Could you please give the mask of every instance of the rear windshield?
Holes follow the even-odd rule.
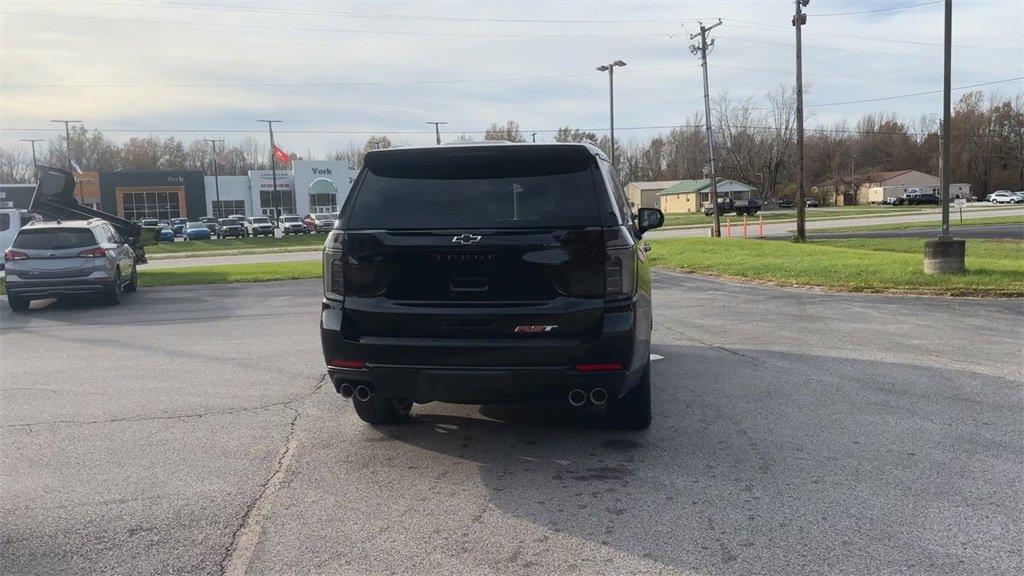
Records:
[[[601,218],[592,168],[595,160],[586,149],[572,147],[501,149],[489,150],[414,150],[384,153],[375,158],[368,158],[361,185],[354,200],[348,226],[353,229],[438,229],[578,227],[600,225]]]
[[[25,229],[21,230],[11,247],[29,250],[58,250],[89,247],[98,244],[92,230],[85,228],[62,228],[58,229]]]

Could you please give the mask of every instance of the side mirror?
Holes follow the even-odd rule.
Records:
[[[664,215],[660,209],[652,208],[640,208],[638,211],[638,230],[641,235],[650,230],[660,228],[664,222]]]

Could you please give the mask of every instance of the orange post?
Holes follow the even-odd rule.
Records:
[[[742,220],[743,235],[744,239],[748,239],[747,215],[743,215]]]
[[[764,226],[763,215],[759,215],[759,238],[765,238]]]
[[[731,221],[728,217],[726,220],[726,234],[727,238],[731,238],[732,237],[731,226]]]

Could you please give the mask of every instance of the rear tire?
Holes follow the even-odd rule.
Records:
[[[15,312],[21,312],[26,311],[30,308],[31,300],[26,298],[15,296],[8,295],[8,302],[11,309]]]
[[[610,423],[615,429],[637,431],[646,429],[650,426],[652,418],[651,399],[650,363],[648,362],[639,383],[624,396],[620,398],[609,399],[608,412]]]
[[[372,425],[381,425],[399,423],[407,419],[410,415],[413,402],[402,398],[371,396],[369,400],[363,401],[353,398],[353,405],[358,416],[365,422]]]
[[[118,271],[110,289],[107,290],[104,294],[103,299],[105,303],[112,306],[120,304],[121,279],[120,274]]]
[[[129,293],[136,292],[138,288],[138,273],[137,268],[134,268],[130,281],[124,287],[124,292]]]

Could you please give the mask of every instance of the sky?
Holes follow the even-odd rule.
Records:
[[[628,64],[614,72],[616,140],[653,136],[659,127],[683,124],[703,108],[700,60],[689,52],[690,35],[722,19],[709,60],[710,91],[765,107],[767,91],[794,82],[794,41],[792,0],[640,2],[350,2],[323,0],[3,0],[0,4],[0,145],[18,144],[20,138],[51,138],[64,129],[50,119],[76,119],[118,140],[150,133],[184,139],[262,137],[267,133],[257,119],[279,119],[276,141],[287,151],[316,156],[364,142],[370,134],[386,134],[397,144],[428,145],[435,139],[429,121],[445,121],[443,140],[465,133],[476,137],[493,122],[518,121],[524,133],[546,142],[559,126],[569,125],[603,133],[608,128],[608,75],[594,68],[618,59]],[[923,0],[810,0],[804,37],[804,72],[808,127],[874,112],[894,112],[908,120],[942,112],[940,93],[852,104],[846,102],[936,91],[942,88],[943,3]],[[954,53],[952,82],[955,87],[1019,78],[979,88],[1006,95],[1024,92],[1024,0],[955,0],[953,16]]]

